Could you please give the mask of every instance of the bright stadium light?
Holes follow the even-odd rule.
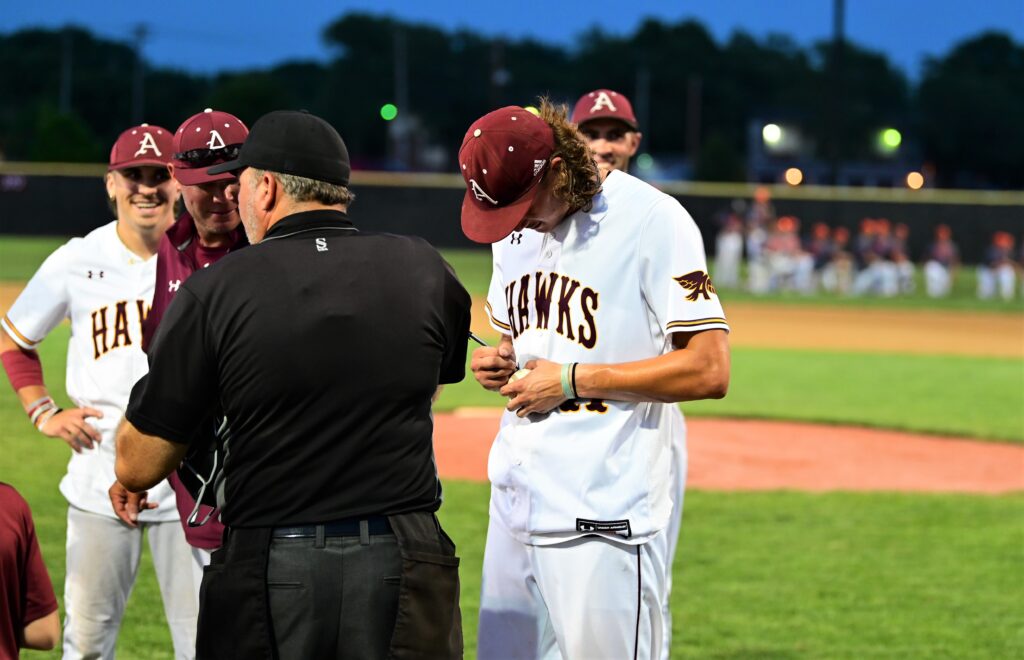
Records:
[[[902,135],[899,130],[892,128],[886,128],[879,131],[877,135],[877,148],[880,153],[884,155],[892,155],[898,150],[902,142]]]
[[[386,121],[390,121],[396,118],[398,113],[398,107],[391,103],[387,103],[382,105],[380,109],[380,116]]]
[[[906,174],[906,183],[907,187],[913,190],[918,190],[922,188],[924,184],[924,176],[919,172],[913,171]]]
[[[784,178],[787,184],[794,186],[800,185],[803,181],[804,176],[802,171],[798,168],[792,167],[786,170],[784,174]]]
[[[782,129],[778,124],[770,123],[764,126],[762,130],[762,136],[765,143],[769,145],[776,145],[781,142],[783,133]]]
[[[651,169],[654,165],[654,159],[650,154],[646,153],[641,153],[637,158],[637,165],[639,169],[643,170],[647,170]]]

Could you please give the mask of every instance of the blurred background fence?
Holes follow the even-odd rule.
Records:
[[[942,223],[950,227],[959,245],[964,263],[976,263],[982,259],[991,236],[1001,230],[1024,240],[1024,193],[1003,191],[831,187],[768,185],[776,213],[801,219],[801,233],[807,234],[814,223],[823,222],[833,227],[848,227],[854,234],[863,218],[886,218],[892,223],[904,223],[910,227],[908,246],[911,260],[920,261],[932,238],[934,227]],[[83,235],[110,218],[101,184],[105,166],[92,164],[25,163],[0,163],[0,235]],[[458,217],[465,186],[457,174],[378,172],[356,171],[351,185],[357,196],[352,215],[359,226],[367,230],[418,235],[443,248],[474,246],[461,233]],[[701,227],[708,255],[714,255],[714,240],[723,214],[737,205],[747,204],[758,186],[743,183],[661,182],[658,187],[680,200]]]

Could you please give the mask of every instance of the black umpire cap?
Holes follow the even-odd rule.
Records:
[[[236,159],[210,167],[206,172],[212,175],[227,172],[237,172],[249,167],[302,177],[343,186],[348,186],[351,168],[347,149],[339,134],[326,120],[304,111],[291,111],[284,110],[267,113],[255,122]]]

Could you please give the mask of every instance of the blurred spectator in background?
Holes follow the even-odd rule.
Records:
[[[914,266],[909,257],[908,242],[910,232],[908,224],[898,222],[893,229],[893,235],[890,242],[890,260],[894,263],[897,291],[901,294],[908,294],[913,292],[915,288],[914,273]]]
[[[896,268],[890,259],[891,251],[891,230],[889,220],[882,218],[876,219],[866,218],[861,222],[861,232],[858,238],[857,252],[859,269],[854,281],[853,291],[854,295],[876,294],[888,297],[896,295],[898,288]]]
[[[771,193],[769,188],[765,186],[760,186],[755,189],[754,198],[747,211],[746,222],[746,231],[747,237],[746,248],[748,260],[754,261],[760,258],[761,249],[777,219],[776,212],[771,200]]]
[[[977,296],[982,299],[991,299],[997,294],[1004,300],[1012,300],[1015,294],[1017,273],[1019,266],[1014,259],[1014,238],[1009,232],[999,231],[993,235],[990,246],[987,248],[984,259],[977,269]]]
[[[935,239],[926,253],[926,261],[924,266],[925,286],[927,295],[934,298],[947,296],[951,291],[956,269],[959,264],[959,250],[952,238],[951,230],[947,225],[941,224],[935,228]]]
[[[721,223],[721,227],[716,237],[716,245],[713,279],[717,287],[735,288],[739,286],[740,280],[740,268],[742,263],[744,239],[742,218],[735,210],[731,210],[724,215]]]
[[[849,248],[850,232],[847,227],[838,227],[833,231],[832,240],[832,260],[822,269],[821,278],[822,287],[827,291],[845,295],[851,293],[855,267],[854,257]]]
[[[819,284],[825,289],[823,273],[833,261],[835,250],[835,246],[831,236],[831,231],[827,224],[820,222],[813,224],[811,235],[805,244],[805,250],[810,256],[813,262],[814,282],[815,289]]]
[[[813,258],[803,250],[798,233],[799,221],[795,216],[781,216],[776,223],[774,230],[769,236],[763,247],[763,256],[767,266],[769,277],[768,289],[772,291],[791,290],[803,293],[810,293],[813,289]]]
[[[19,648],[46,650],[53,649],[60,637],[60,625],[57,600],[41,554],[30,510],[26,502],[13,487],[5,483],[0,483],[0,659],[14,659],[19,657]]]

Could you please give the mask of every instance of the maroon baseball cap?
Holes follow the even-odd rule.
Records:
[[[578,125],[594,119],[607,118],[620,120],[634,130],[638,130],[638,124],[631,104],[627,97],[617,92],[606,89],[598,89],[581,96],[574,108],[571,120]]]
[[[242,144],[248,135],[249,131],[245,124],[238,118],[231,114],[208,108],[187,119],[178,129],[173,137],[173,153],[174,177],[183,185],[194,185],[214,181],[234,178],[235,174],[231,172],[212,174],[206,172],[210,166],[233,160],[238,156]]]
[[[141,166],[165,166],[170,162],[172,154],[172,134],[164,127],[142,124],[126,130],[119,135],[110,152],[108,171],[117,170]]]
[[[506,237],[518,226],[529,209],[539,189],[537,185],[542,178],[549,159],[554,151],[554,134],[547,122],[521,107],[508,106],[485,115],[472,124],[465,135],[459,154],[460,169],[467,186],[462,208],[461,221],[464,234],[477,243],[494,243]]]

